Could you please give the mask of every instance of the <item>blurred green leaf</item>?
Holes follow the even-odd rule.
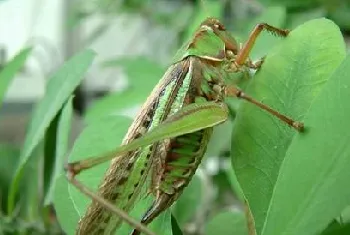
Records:
[[[145,57],[129,57],[131,58],[111,59],[107,60],[102,63],[103,68],[118,67],[122,67],[125,71],[128,76],[128,81],[130,82],[130,86],[140,86],[149,84],[149,82],[154,83],[159,81],[163,72],[164,72],[164,68],[160,64]]]
[[[178,223],[177,223],[176,219],[172,214],[171,219],[172,227],[172,231],[173,235],[183,235],[183,234]]]
[[[47,200],[46,197],[50,189],[50,185],[52,181],[53,174],[55,166],[56,151],[57,137],[58,129],[58,125],[62,111],[62,108],[56,115],[54,119],[51,122],[45,133],[44,141],[44,153],[43,160],[44,164],[43,171],[43,188],[44,200]]]
[[[318,18],[321,18],[325,16],[326,15],[326,11],[324,8],[320,7],[321,8],[313,8],[309,10],[293,12],[289,12],[287,16],[287,24],[286,22],[287,27],[286,28],[290,30],[291,30],[302,24],[307,21]]]
[[[32,49],[33,48],[29,47],[21,50],[11,61],[4,65],[4,66],[0,71],[0,108],[2,103],[7,90],[7,89],[11,83],[12,80],[24,65],[26,61],[32,50]]]
[[[73,115],[72,96],[66,103],[59,114],[58,122],[54,132],[55,136],[54,140],[55,148],[52,148],[53,152],[49,156],[45,156],[45,160],[52,164],[52,168],[45,167],[44,170],[47,171],[50,169],[52,170],[45,174],[48,185],[43,187],[47,188],[44,195],[45,196],[44,201],[45,206],[49,204],[53,201],[53,196],[55,185],[56,180],[62,172],[63,168],[64,162],[68,148],[68,144],[70,135],[71,121]]]
[[[307,113],[312,102],[319,93],[330,76],[345,57],[345,49],[342,36],[337,26],[331,21],[324,19],[310,21],[292,31],[288,37],[279,45],[270,51],[263,66],[249,85],[246,92],[252,96],[282,113],[299,120],[303,120],[303,116]],[[260,234],[266,221],[266,214],[271,204],[273,193],[276,188],[276,180],[280,173],[280,166],[285,158],[293,136],[302,136],[273,116],[246,102],[242,102],[234,124],[231,149],[233,165],[238,179],[248,201],[255,220],[257,234]],[[305,122],[306,126],[310,126],[310,122]],[[282,216],[280,211],[279,218],[287,218]],[[287,206],[292,204],[284,201]],[[289,184],[284,185],[289,188]]]
[[[184,40],[184,41],[188,41],[193,35],[199,26],[202,22],[204,20],[208,17],[212,17],[221,18],[221,16],[223,12],[223,6],[222,2],[218,1],[213,1],[207,0],[199,3],[202,4],[196,9],[194,19],[192,19],[190,24],[188,26],[186,31],[183,36]]]
[[[343,225],[339,224],[336,226],[329,227],[320,234],[322,235],[346,235],[350,234],[350,223],[348,223]]]
[[[113,60],[109,60],[103,63],[103,67],[110,67],[121,66],[125,70],[128,77],[129,87],[124,91],[110,94],[94,102],[85,115],[85,120],[87,123],[108,115],[115,115],[119,114],[126,109],[143,103],[154,87],[161,78],[164,70],[160,65],[143,57],[139,57],[137,58],[128,58]]]
[[[195,175],[187,187],[185,188],[183,193],[172,208],[172,213],[175,217],[178,224],[182,227],[193,218],[200,204],[202,199],[201,195],[202,193],[201,182],[200,178]]]
[[[210,219],[207,223],[205,227],[205,235],[231,234],[238,235],[248,235],[247,225],[244,213],[240,211],[221,211]]]
[[[7,144],[0,144],[0,190],[1,206],[2,210],[0,210],[1,211],[6,211],[7,201],[7,195],[11,180],[15,171],[19,159],[19,155],[20,151],[18,147]]]
[[[246,41],[249,35],[257,24],[262,23],[267,23],[275,27],[280,28],[285,27],[286,15],[286,9],[283,7],[279,7],[270,7],[265,10],[261,15],[252,21],[248,24],[244,33],[243,34]],[[282,41],[282,39],[265,31],[263,31],[258,38],[252,50],[250,57],[254,60],[259,59],[268,54],[271,49],[276,45]]]
[[[106,21],[103,22],[98,24],[92,31],[91,29],[91,33],[85,37],[83,42],[82,43],[83,45],[88,46],[95,42],[100,37],[110,28],[111,24],[110,22],[106,20]]]
[[[158,216],[151,224],[147,226],[149,229],[157,234],[168,235],[173,235],[172,233],[172,229],[171,214],[169,209],[163,213]],[[146,196],[148,191],[148,185],[146,184],[143,190],[144,190],[140,195],[140,200],[136,202],[136,203],[134,207],[129,214],[133,217],[139,220],[141,220],[141,218],[150,207],[155,199],[154,195],[150,195]],[[121,230],[118,230],[116,234],[122,234],[129,235],[133,228],[131,228],[128,224],[124,223],[120,229]]]
[[[50,79],[47,85],[46,95],[44,97],[38,104],[35,109],[27,132],[25,141],[21,153],[19,164],[14,177],[9,195],[8,211],[11,213],[14,208],[14,201],[20,179],[21,178],[22,170],[25,165],[29,160],[32,153],[35,148],[42,139],[45,132],[51,122],[68,98],[79,84],[83,78],[84,75],[91,63],[95,54],[90,50],[86,50],[81,52],[73,57],[62,66]]]
[[[92,123],[86,127],[75,142],[74,146],[70,155],[70,161],[76,161],[84,159],[90,156],[97,156],[111,150],[115,149],[121,142],[131,122],[129,118],[118,116],[113,117],[107,117],[103,118],[97,122]],[[91,200],[78,191],[74,186],[70,185],[62,173],[57,182],[54,194],[54,203],[59,221],[65,232],[69,234],[74,234],[79,219],[84,213]],[[106,162],[81,173],[78,178],[95,192],[105,172],[109,166],[109,162]]]
[[[341,212],[350,202],[350,190],[348,186],[350,158],[350,140],[349,129],[350,109],[345,108],[350,98],[350,81],[348,77],[350,70],[350,55],[345,60],[332,75],[322,91],[322,95],[318,96],[311,106],[305,118],[307,133],[295,136],[288,150],[285,158],[281,166],[266,218],[263,234],[296,234],[303,235],[314,234],[323,230],[331,220],[338,216]]]
[[[42,190],[40,186],[43,164],[42,166],[42,161],[39,161],[42,156],[43,145],[41,143],[36,146],[32,152],[30,156],[31,161],[24,165],[21,173],[23,178],[19,183],[19,187],[18,191],[19,201],[15,202],[18,204],[16,206],[20,209],[19,213],[21,218],[25,219],[26,221],[35,222],[33,221],[39,222],[40,220],[42,205],[41,203],[42,199]],[[12,187],[12,185],[9,186]],[[11,215],[11,213],[8,214]]]
[[[231,120],[227,120],[227,121],[216,127],[215,127],[211,138],[208,145],[207,150],[205,154],[207,156],[219,156],[222,151],[224,151],[229,150],[231,142],[232,125],[233,125],[232,121]]]
[[[92,16],[94,12],[92,11],[87,11],[82,8],[83,3],[82,5],[81,1],[72,1],[68,4],[72,4],[68,7],[67,15],[65,19],[65,26],[67,30],[75,30],[73,29],[85,20],[89,18],[88,17]]]
[[[336,5],[332,5],[329,11],[328,17],[333,20],[334,20],[337,25],[339,25],[340,28],[344,30],[350,31],[350,2],[348,1],[337,1],[340,3]]]
[[[240,201],[243,203],[245,202],[244,194],[233,168],[228,168],[226,171],[226,173],[233,191]]]
[[[340,216],[339,221],[343,223],[350,223],[350,207],[348,204],[343,210]]]
[[[322,0],[258,0],[259,2],[265,6],[283,5],[284,6],[288,8],[299,9],[306,9],[312,7],[316,7],[320,5]]]

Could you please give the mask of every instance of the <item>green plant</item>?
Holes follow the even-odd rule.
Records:
[[[222,168],[210,178],[215,183],[213,187],[220,192],[211,201],[213,206],[206,211],[210,216],[204,216],[204,226],[197,229],[208,235],[216,233],[218,227],[228,234],[248,234],[246,223],[245,209],[247,199],[255,223],[256,233],[260,235],[289,234],[320,234],[339,235],[349,233],[349,212],[342,212],[349,204],[350,189],[347,185],[350,170],[349,125],[350,109],[346,106],[350,95],[350,82],[347,77],[350,71],[350,57],[345,55],[345,46],[338,27],[329,20],[317,19],[306,23],[296,28],[286,40],[273,39],[268,35],[260,40],[253,52],[253,59],[267,53],[264,65],[252,80],[241,83],[247,93],[279,110],[304,122],[306,127],[305,133],[298,134],[247,103],[228,100],[233,115],[230,123],[218,128],[208,150],[207,159],[219,159],[220,164],[229,158],[233,167]],[[0,163],[6,169],[1,176],[1,198],[8,198],[2,205],[0,229],[13,233],[18,226],[21,233],[48,233],[47,223],[48,205],[54,202],[61,226],[71,235],[81,214],[89,200],[68,185],[62,170],[65,156],[68,152],[68,139],[72,118],[71,95],[92,62],[95,53],[87,50],[78,54],[68,61],[49,80],[46,94],[33,113],[25,142],[19,153],[17,149],[2,145]],[[86,127],[74,144],[71,160],[102,153],[119,145],[131,120],[121,114],[127,109],[141,103],[164,72],[162,66],[145,58],[130,58],[113,62],[125,69],[130,79],[130,85],[125,91],[106,96],[92,106],[85,116]],[[195,178],[172,211],[180,228],[184,229],[198,211],[203,210],[203,200],[208,203],[201,192],[207,183],[200,178]],[[25,49],[0,72],[0,99],[4,95],[9,82],[21,67],[30,53],[30,49]],[[264,19],[269,23],[282,27],[286,24],[285,8],[275,7],[267,10],[257,21]],[[80,177],[90,187],[97,186],[108,163],[95,168]],[[167,231],[180,234],[170,216],[165,214]],[[43,187],[38,191],[39,167],[44,162]],[[230,197],[227,203],[222,202],[227,193]],[[10,170],[16,160],[18,168]],[[241,31],[241,38],[246,37],[245,33]],[[115,65],[106,61],[105,66]],[[236,205],[234,209],[227,206]]]

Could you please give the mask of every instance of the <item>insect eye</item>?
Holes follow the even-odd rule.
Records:
[[[226,50],[226,56],[229,58],[234,58],[235,55],[233,51],[229,50]]]

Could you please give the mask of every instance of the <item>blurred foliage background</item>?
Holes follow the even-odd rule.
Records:
[[[127,39],[127,44],[119,54],[112,56],[99,57],[93,68],[96,72],[90,80],[95,81],[102,80],[100,74],[108,73],[101,85],[90,82],[90,86],[84,83],[75,89],[72,104],[74,110],[70,140],[65,140],[67,147],[71,146],[76,137],[86,125],[107,116],[122,114],[132,117],[160,78],[168,65],[172,62],[172,57],[184,42],[189,39],[202,20],[209,16],[221,18],[226,26],[239,41],[244,42],[256,23],[266,22],[278,27],[291,29],[311,19],[325,17],[331,19],[339,26],[348,45],[350,41],[350,2],[346,0],[208,0],[119,0],[77,0],[67,3],[65,23],[65,60],[84,48],[93,48],[99,55],[99,49],[112,52],[120,47],[118,39],[110,38],[110,31],[115,29],[116,23],[119,30],[111,35]],[[19,182],[20,192],[16,194],[14,213],[9,213],[7,196],[10,192],[16,170],[21,161],[18,156],[23,149],[24,138],[14,141],[9,141],[5,137],[17,132],[25,133],[27,120],[20,123],[11,117],[12,122],[3,124],[12,128],[1,128],[3,139],[0,144],[0,185],[1,191],[0,234],[64,234],[55,215],[55,209],[52,204],[52,198],[47,200],[57,163],[57,154],[51,144],[57,141],[50,133],[56,133],[58,125],[69,125],[58,121],[64,111],[58,114],[45,132],[45,138],[30,152],[31,160],[24,165]],[[221,225],[237,223],[236,227],[243,229],[235,234],[246,234],[244,217],[238,191],[230,165],[229,155],[231,134],[228,130],[232,123],[228,122],[216,130],[214,135],[221,138],[213,138],[208,150],[206,159],[192,183],[175,207],[174,214],[180,214],[178,222],[184,234],[232,234],[230,228]],[[270,49],[280,40],[265,34],[258,41],[251,58],[257,59],[267,54]],[[28,49],[19,54],[20,60],[9,70],[1,69],[8,62],[3,58],[1,62],[0,77],[18,73],[25,63],[27,57],[31,56],[32,50]],[[0,113],[5,118],[10,106],[5,100]],[[6,94],[7,83],[0,85],[0,102]],[[31,109],[20,112],[20,116],[30,116]],[[135,18],[140,19],[141,27],[133,27]],[[232,115],[239,102],[232,100]],[[144,49],[136,49],[142,40]],[[0,7],[7,2],[12,0],[2,0]],[[44,75],[49,77],[53,70]]]

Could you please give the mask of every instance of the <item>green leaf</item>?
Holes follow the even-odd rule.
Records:
[[[329,8],[330,10],[328,15],[330,19],[334,20],[339,27],[343,30],[349,31],[350,29],[350,5],[349,1],[338,1],[338,3],[336,6],[332,4],[333,5],[329,4]]]
[[[174,216],[172,215],[171,215],[172,231],[173,235],[183,235],[183,234],[179,226],[179,225],[176,220]]]
[[[319,0],[259,0],[260,3],[266,6],[282,5],[288,8],[293,8],[300,9],[304,8],[317,7],[322,2]]]
[[[88,46],[95,42],[97,40],[107,32],[110,28],[111,24],[112,23],[107,20],[104,20],[104,21],[100,23],[91,30],[91,32],[89,32],[89,35],[85,36],[84,41],[81,43],[84,45]]]
[[[205,227],[205,235],[231,234],[238,235],[248,235],[247,225],[244,213],[241,211],[221,211],[209,220]]]
[[[184,34],[183,38],[186,39],[183,41],[188,41],[192,36],[195,32],[196,30],[202,22],[204,20],[208,17],[212,17],[221,18],[221,16],[223,12],[223,4],[219,1],[202,1],[204,2],[200,2],[200,7],[194,12],[196,13],[194,19],[192,19],[190,24],[185,33]]]
[[[26,61],[32,50],[31,46],[30,48],[25,48],[20,51],[16,56],[1,69],[0,70],[0,108],[2,103],[8,87],[15,76],[24,65]]]
[[[171,214],[169,209],[164,212],[165,213],[160,214],[157,218],[152,221],[152,223],[147,226],[150,230],[157,234],[168,235],[173,235],[172,233],[172,229]],[[129,214],[133,217],[139,220],[141,219],[141,218],[154,202],[155,198],[153,195],[145,196],[146,195],[148,191],[147,184],[145,184],[144,191],[140,196],[141,198],[140,200],[136,202],[134,207]],[[127,235],[134,229],[129,226],[129,225],[124,223],[120,229],[121,230],[118,230],[116,234],[123,234]]]
[[[228,168],[225,173],[226,173],[229,180],[230,185],[237,198],[243,203],[245,202],[244,194],[242,189],[237,178],[237,175],[235,173],[233,168]]]
[[[319,94],[324,85],[337,66],[341,63],[345,55],[345,49],[342,36],[337,26],[329,20],[320,19],[308,22],[294,30],[283,42],[271,51],[267,57],[263,66],[253,79],[246,92],[252,96],[282,113],[301,121],[305,114],[309,112],[310,105]],[[235,121],[232,138],[232,162],[238,179],[249,204],[255,220],[257,234],[261,234],[266,218],[266,214],[269,208],[276,185],[276,181],[280,171],[280,167],[285,157],[293,137],[301,135],[274,117],[253,105],[246,102],[242,102]],[[300,173],[299,169],[293,174]],[[307,127],[310,123],[305,121]]]
[[[55,156],[57,140],[58,125],[59,121],[62,112],[62,108],[57,114],[50,124],[46,131],[44,139],[44,144],[43,163],[43,192],[45,200],[51,185],[53,170],[54,172],[55,162]]]
[[[55,141],[55,151],[51,157],[53,158],[46,158],[45,161],[53,161],[53,167],[52,171],[49,176],[49,183],[47,191],[45,195],[44,204],[46,205],[50,204],[53,200],[53,196],[55,185],[56,180],[62,172],[64,163],[64,158],[68,149],[68,143],[70,135],[71,127],[71,121],[73,114],[72,97],[66,103],[63,108],[61,114],[60,112],[57,128],[57,132],[54,133],[57,134]]]
[[[287,20],[287,27],[289,30],[293,29],[307,21],[314,19],[319,18],[326,16],[326,10],[322,7],[318,8],[313,8],[309,10],[305,11],[301,11],[293,12],[288,13]]]
[[[70,160],[78,161],[84,159],[88,156],[97,155],[110,151],[120,144],[131,122],[132,121],[128,118],[120,116],[114,117],[106,117],[99,120],[98,122],[92,123],[86,127],[75,142],[74,147],[70,155]],[[78,191],[74,186],[70,185],[62,173],[57,181],[54,196],[54,203],[59,222],[64,230],[67,234],[74,234],[79,219],[84,213],[91,200]],[[99,184],[105,172],[109,166],[109,161],[81,173],[77,178],[90,188],[96,191]]]
[[[346,235],[350,234],[350,223],[348,223],[344,225],[333,226],[329,228],[328,228],[320,234],[322,235]]]
[[[20,150],[16,147],[11,145],[5,144],[0,144],[0,190],[2,199],[1,208],[3,209],[0,211],[6,211],[7,202],[7,198],[3,196],[7,194],[10,186],[9,182],[11,182],[11,180],[16,169],[16,165],[19,159],[18,157],[20,152]]]
[[[350,95],[350,81],[348,77],[350,70],[350,55],[346,59],[333,74],[322,91],[322,95],[316,98],[305,117],[305,122],[307,129],[307,133],[295,136],[289,148],[282,164],[272,196],[264,227],[263,234],[273,235],[294,234],[302,235],[315,234],[323,230],[331,220],[338,216],[350,202],[350,190],[348,186],[350,158],[350,139],[349,128],[350,110],[346,108]]]
[[[219,156],[221,152],[230,150],[231,139],[232,129],[232,125],[233,125],[231,120],[227,120],[226,122],[222,124],[215,128],[208,144],[207,150],[205,154],[205,156],[210,156],[208,157],[215,156]]]
[[[135,58],[112,59],[104,62],[103,66],[108,68],[111,67],[121,66],[125,71],[128,76],[128,88],[124,91],[110,94],[94,102],[85,115],[85,121],[90,122],[107,115],[114,115],[119,114],[126,109],[142,103],[151,92],[154,87],[161,78],[164,70],[160,65],[144,57],[137,57]]]
[[[31,119],[22,150],[19,163],[11,188],[9,196],[8,210],[10,214],[14,208],[14,201],[18,186],[19,181],[21,177],[23,167],[29,160],[34,149],[42,139],[46,130],[51,122],[68,98],[70,96],[81,81],[85,73],[92,62],[95,53],[90,50],[86,50],[73,57],[62,66],[48,81],[46,94],[44,97],[38,104],[35,109]]]
[[[70,196],[72,190],[75,193],[69,186],[68,188],[68,183],[66,178],[64,174],[61,174],[57,179],[55,183],[55,188],[53,198],[57,218],[61,227],[66,234],[74,234],[79,220],[80,219],[80,215],[72,201],[71,194]],[[80,194],[80,200],[88,202],[86,198]]]
[[[171,214],[170,210],[168,209],[161,214],[149,225],[150,229],[156,233],[156,234],[173,235],[172,231],[172,227]],[[149,203],[148,205],[150,205]]]
[[[350,223],[350,207],[348,204],[343,210],[340,216],[339,221],[341,221],[343,223]]]
[[[201,196],[202,192],[202,187],[200,178],[195,175],[187,187],[185,188],[183,193],[172,208],[172,213],[175,217],[178,224],[182,227],[184,227],[188,221],[189,222],[193,218],[201,202],[202,198]]]
[[[24,165],[22,171],[22,178],[19,182],[19,187],[18,191],[20,192],[18,195],[19,201],[17,201],[17,208],[20,208],[20,216],[27,221],[38,221],[41,213],[42,205],[42,196],[41,198],[42,191],[40,187],[40,183],[42,174],[42,161],[40,161],[42,154],[43,146],[41,142],[33,151],[30,157],[31,161]],[[14,215],[9,213],[9,215]],[[12,184],[9,186],[12,187]]]
[[[111,59],[106,61],[102,63],[102,66],[106,68],[121,66],[125,71],[128,76],[128,81],[130,82],[130,86],[136,86],[134,87],[145,86],[149,86],[149,83],[153,83],[152,87],[160,80],[163,72],[164,72],[164,68],[160,64],[153,61],[146,57],[131,57],[129,58],[115,59]]]

